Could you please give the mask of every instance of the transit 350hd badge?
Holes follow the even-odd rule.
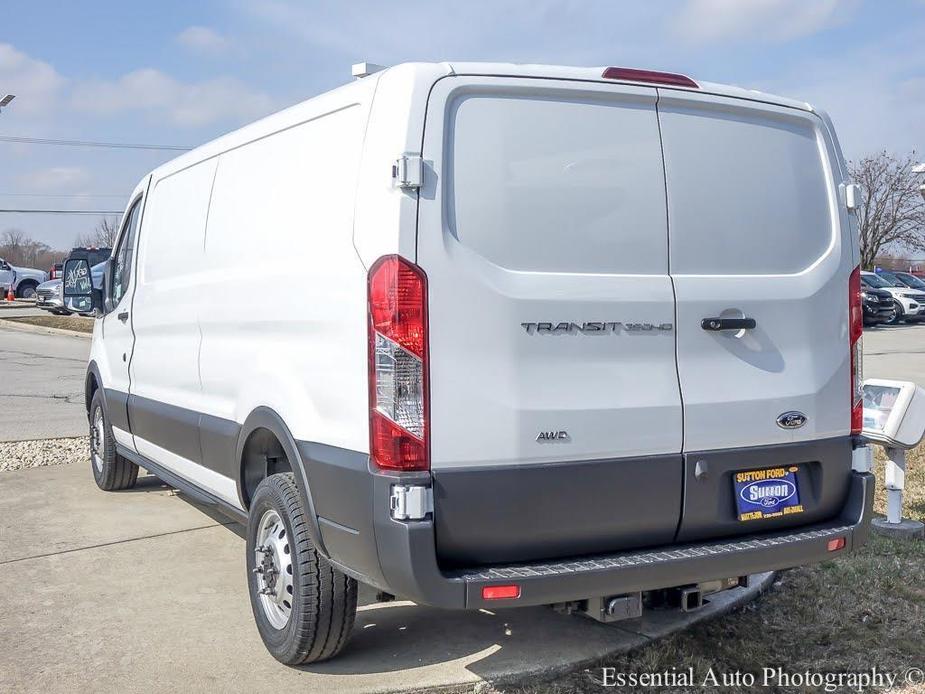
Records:
[[[797,477],[799,466],[791,466],[787,468],[775,468],[738,472],[734,474],[733,479],[739,521],[748,521],[772,518],[803,512],[804,508],[800,502]]]

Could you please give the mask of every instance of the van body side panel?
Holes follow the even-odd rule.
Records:
[[[153,182],[144,220],[144,232],[140,238],[138,283],[132,309],[136,342],[131,365],[133,394],[152,400],[198,411],[201,400],[198,360],[200,337],[198,325],[200,275],[203,263],[203,243],[210,191],[215,170],[215,161],[207,161]]]
[[[322,98],[303,122],[220,155],[209,214],[199,294],[202,344],[199,366],[203,386],[200,413],[241,423],[258,407],[267,407],[278,413],[296,440],[318,441],[349,450],[368,451],[367,415],[366,274],[352,243],[353,208],[369,101]]]
[[[438,553],[442,560],[503,559],[505,552],[528,558],[613,549],[628,541],[637,521],[640,541],[670,541],[678,524],[681,487],[681,405],[674,362],[674,303],[669,275],[664,185],[654,89],[512,78],[448,77],[435,84],[428,106],[423,155],[434,171],[420,192],[417,261],[429,278],[431,462],[435,480]],[[519,516],[495,544],[487,544],[483,521],[499,523],[510,514]],[[635,492],[645,496],[651,515],[629,501]],[[582,490],[589,494],[584,511],[574,509]],[[476,477],[483,479],[481,498],[473,499]]]
[[[138,282],[131,310],[135,341],[131,365],[132,385],[128,400],[128,413],[135,448],[142,456],[195,483],[229,503],[238,505],[233,481],[203,467],[198,425],[201,397],[198,360],[201,337],[198,324],[199,308],[199,277],[203,261],[203,242],[210,193],[216,162],[208,159],[152,181],[139,245]]]

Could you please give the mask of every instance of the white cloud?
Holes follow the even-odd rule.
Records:
[[[10,108],[23,115],[32,115],[48,111],[66,82],[49,64],[31,57],[19,51],[10,44],[0,43],[0,86],[4,93],[11,93],[17,96]]]
[[[197,52],[214,55],[225,53],[232,45],[227,38],[211,28],[202,26],[190,26],[184,30],[176,37],[176,41],[186,48]]]
[[[815,107],[828,111],[834,121],[843,150],[848,158],[855,158],[884,149],[903,154],[912,149],[925,152],[925,77],[925,54],[921,50],[925,36],[925,26],[914,26],[906,30],[894,32],[888,42],[878,41],[851,45],[846,52],[807,61],[775,80],[758,86],[768,91],[787,94],[806,100]]]
[[[85,169],[78,167],[62,166],[36,170],[19,176],[17,180],[21,186],[31,192],[45,192],[50,193],[73,192],[83,188],[90,182],[91,176]]]
[[[156,69],[146,68],[131,72],[114,81],[95,81],[84,83],[74,90],[72,100],[74,109],[87,113],[108,116],[137,111],[156,119],[165,118],[174,125],[192,127],[226,121],[246,121],[267,113],[273,109],[273,99],[261,92],[256,92],[238,79],[225,77],[194,83],[183,83]]]
[[[856,6],[856,0],[689,0],[673,20],[672,27],[677,34],[693,42],[705,42],[718,39],[784,41],[810,35],[847,18]]]

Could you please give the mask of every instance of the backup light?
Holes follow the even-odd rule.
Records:
[[[370,450],[372,461],[380,468],[399,470],[429,470],[429,428],[427,344],[427,294],[426,277],[420,268],[397,255],[390,255],[379,259],[370,269],[368,283],[370,435]]]

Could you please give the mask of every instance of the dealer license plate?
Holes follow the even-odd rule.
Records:
[[[796,473],[799,467],[790,467],[736,472],[733,476],[734,489],[739,521],[749,521],[780,517],[797,513],[802,513],[804,509],[800,501]]]

